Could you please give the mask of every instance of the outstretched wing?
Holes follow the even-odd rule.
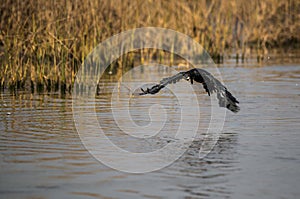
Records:
[[[190,78],[200,83],[202,83],[204,88],[208,94],[209,95],[212,93],[216,93],[218,98],[219,104],[220,107],[224,107],[230,110],[235,113],[239,111],[240,109],[238,100],[232,95],[222,83],[211,74],[208,72],[202,69],[193,69],[189,71],[188,71]]]
[[[139,94],[141,95],[152,94],[156,94],[157,93],[168,84],[175,83],[179,81],[184,78],[184,79],[189,80],[190,80],[192,85],[194,81],[195,81],[202,84],[205,90],[208,94],[209,95],[212,93],[216,93],[219,101],[219,105],[220,107],[224,107],[232,111],[233,112],[238,112],[240,109],[237,104],[239,103],[237,100],[227,89],[221,82],[208,72],[202,69],[195,68],[185,72],[181,72],[173,76],[166,78],[162,79],[159,84],[157,84],[150,88],[145,89],[147,90],[141,89],[142,93]]]
[[[158,92],[168,84],[176,83],[177,82],[184,78],[186,78],[185,73],[187,72],[181,72],[173,76],[162,79],[159,84],[157,84],[150,88],[148,88],[145,90],[141,88],[142,93],[139,93],[139,95],[154,94],[158,93]]]
[[[173,84],[179,81],[184,78],[187,79],[188,77],[187,75],[186,77],[186,72],[179,72],[179,73],[173,76],[165,78],[160,81],[160,84],[166,86],[168,84]]]

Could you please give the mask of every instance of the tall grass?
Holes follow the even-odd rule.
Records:
[[[234,55],[237,60],[244,60],[255,53],[259,62],[270,49],[287,46],[299,47],[300,17],[300,2],[296,0],[268,0],[264,1],[234,0],[224,1],[220,0],[178,1],[150,0],[144,1],[116,0],[112,1],[108,0],[97,1],[85,0],[60,0],[56,1],[52,0],[2,0],[0,7],[0,65],[1,69],[0,78],[0,88],[27,88],[33,91],[58,90],[65,92],[71,89],[77,71],[87,54],[102,41],[117,33],[139,27],[151,26],[169,28],[187,34],[197,41],[219,62],[228,57]],[[111,71],[118,71],[118,67],[133,67],[137,53],[141,63],[154,57],[158,58],[160,62],[174,64],[174,55],[154,49],[145,49],[138,52],[129,53],[118,60],[111,67]]]

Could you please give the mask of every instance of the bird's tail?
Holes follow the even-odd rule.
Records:
[[[238,105],[239,103],[235,97],[226,89],[225,92],[220,92],[222,93],[218,92],[217,95],[217,97],[219,101],[219,106],[221,107],[225,107],[231,111],[235,113],[237,113],[240,109],[240,107]]]

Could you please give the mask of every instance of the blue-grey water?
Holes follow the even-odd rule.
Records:
[[[72,100],[70,96],[62,98],[54,94],[45,94],[35,95],[20,92],[15,96],[6,91],[1,93],[0,106],[0,198],[155,198],[295,198],[299,198],[300,192],[300,64],[294,64],[285,65],[279,64],[272,64],[268,66],[242,65],[228,64],[219,67],[225,84],[240,101],[241,111],[235,114],[228,111],[221,136],[211,153],[203,159],[198,159],[199,143],[195,140],[186,153],[171,165],[160,170],[144,174],[133,174],[117,171],[104,165],[92,157],[82,144],[75,128],[72,112]],[[120,133],[109,113],[110,107],[109,96],[103,92],[101,96],[97,96],[97,113],[99,120],[109,137],[123,147],[142,152],[147,152],[152,147],[158,147],[168,141],[169,137],[165,135],[155,140],[154,146],[130,141]],[[141,125],[146,125],[149,119],[148,114],[143,108],[143,104],[158,102],[166,106],[170,119],[164,131],[173,135],[175,130],[178,126],[178,102],[163,92],[157,96],[153,96],[134,99],[135,109],[131,116]],[[209,98],[201,91],[204,107],[209,105]],[[189,95],[183,86],[180,94]],[[101,84],[105,87],[110,87],[110,82]],[[156,72],[165,75],[160,70]],[[92,105],[86,104],[87,108]],[[155,71],[151,74],[155,76]],[[191,116],[190,120],[195,119]]]

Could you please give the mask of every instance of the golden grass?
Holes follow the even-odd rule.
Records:
[[[113,35],[133,28],[149,26],[168,28],[187,34],[197,41],[219,62],[230,55],[235,54],[237,59],[245,59],[251,54],[256,54],[258,61],[272,48],[293,45],[299,48],[300,17],[299,13],[300,5],[299,0],[268,0],[264,1],[256,0],[252,1],[246,0],[210,0],[189,1],[141,0],[136,1],[124,0],[104,0],[100,1],[82,0],[60,0],[56,1],[50,0],[2,0],[0,8],[0,45],[1,66],[0,83],[0,88],[29,88],[33,91],[54,90],[60,90],[64,92],[71,89],[77,71],[85,57],[97,44]],[[112,70],[118,71],[114,67],[121,66],[130,67],[134,65],[135,54],[139,54],[140,62],[146,61],[154,56],[158,57],[160,62],[174,64],[174,56],[162,51],[144,49],[140,52],[130,53],[124,56],[112,66]]]

